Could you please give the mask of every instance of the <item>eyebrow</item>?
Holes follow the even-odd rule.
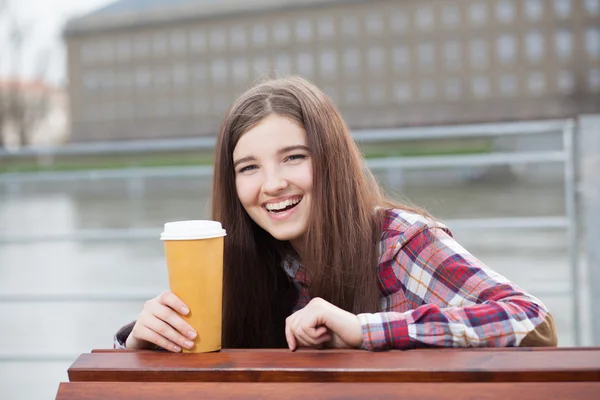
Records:
[[[291,145],[293,146],[288,146],[281,148],[277,150],[277,154],[279,155],[293,151],[298,150],[303,150],[309,152],[310,150],[307,146],[303,145]],[[240,164],[246,162],[251,161],[255,161],[256,159],[257,158],[252,155],[250,155],[239,159],[235,161],[233,165],[234,169]]]

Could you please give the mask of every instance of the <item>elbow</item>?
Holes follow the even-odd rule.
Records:
[[[558,337],[554,320],[551,314],[549,312],[542,322],[538,325],[534,329],[525,336],[519,345],[521,347],[556,347],[558,344]]]

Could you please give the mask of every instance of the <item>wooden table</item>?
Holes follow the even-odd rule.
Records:
[[[294,353],[287,350],[224,350],[220,352],[203,354],[177,354],[160,352],[100,350],[82,354],[68,370],[69,383],[60,383],[57,399],[178,399],[203,397],[220,399],[231,398],[301,399],[314,398],[324,399],[343,398],[383,398],[465,399],[503,399],[519,397],[531,399],[600,399],[600,348],[509,348],[505,349],[433,349],[404,351],[370,352],[355,350],[300,350]]]

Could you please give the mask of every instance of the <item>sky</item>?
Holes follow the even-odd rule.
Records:
[[[11,61],[12,55],[9,36],[11,20],[17,21],[19,25],[26,27],[22,58],[21,79],[34,79],[40,77],[40,70],[44,70],[44,80],[53,85],[64,85],[66,80],[65,59],[65,49],[61,35],[62,28],[68,19],[86,14],[115,1],[115,0],[0,0],[9,4],[0,15],[0,79],[16,75]],[[45,68],[40,68],[37,61],[46,57]]]

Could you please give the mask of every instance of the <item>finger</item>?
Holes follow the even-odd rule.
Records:
[[[187,315],[190,311],[186,304],[173,293],[171,292],[164,292],[157,297],[158,303],[165,305],[171,308],[179,313],[183,315]]]
[[[163,337],[170,342],[180,347],[184,347],[189,349],[193,347],[194,343],[175,330],[172,326],[165,322],[157,318],[152,318],[144,322],[144,325],[149,329]]]
[[[137,340],[142,340],[151,343],[169,351],[174,352],[181,352],[181,347],[174,343],[152,330],[146,326],[141,326],[136,332],[132,331],[132,335],[134,335]]]
[[[288,344],[288,346],[291,351],[295,351],[297,346],[296,339],[293,333],[292,332],[290,325],[290,318],[289,316],[286,320],[285,332],[286,340]]]
[[[159,304],[158,304],[150,310],[152,314],[157,318],[168,323],[171,327],[175,328],[178,332],[190,339],[193,340],[196,338],[197,334],[193,327],[186,322],[182,317],[169,307]]]
[[[329,331],[327,327],[325,326],[321,326],[317,328],[316,328],[313,336],[316,338],[318,338],[325,334]]]

